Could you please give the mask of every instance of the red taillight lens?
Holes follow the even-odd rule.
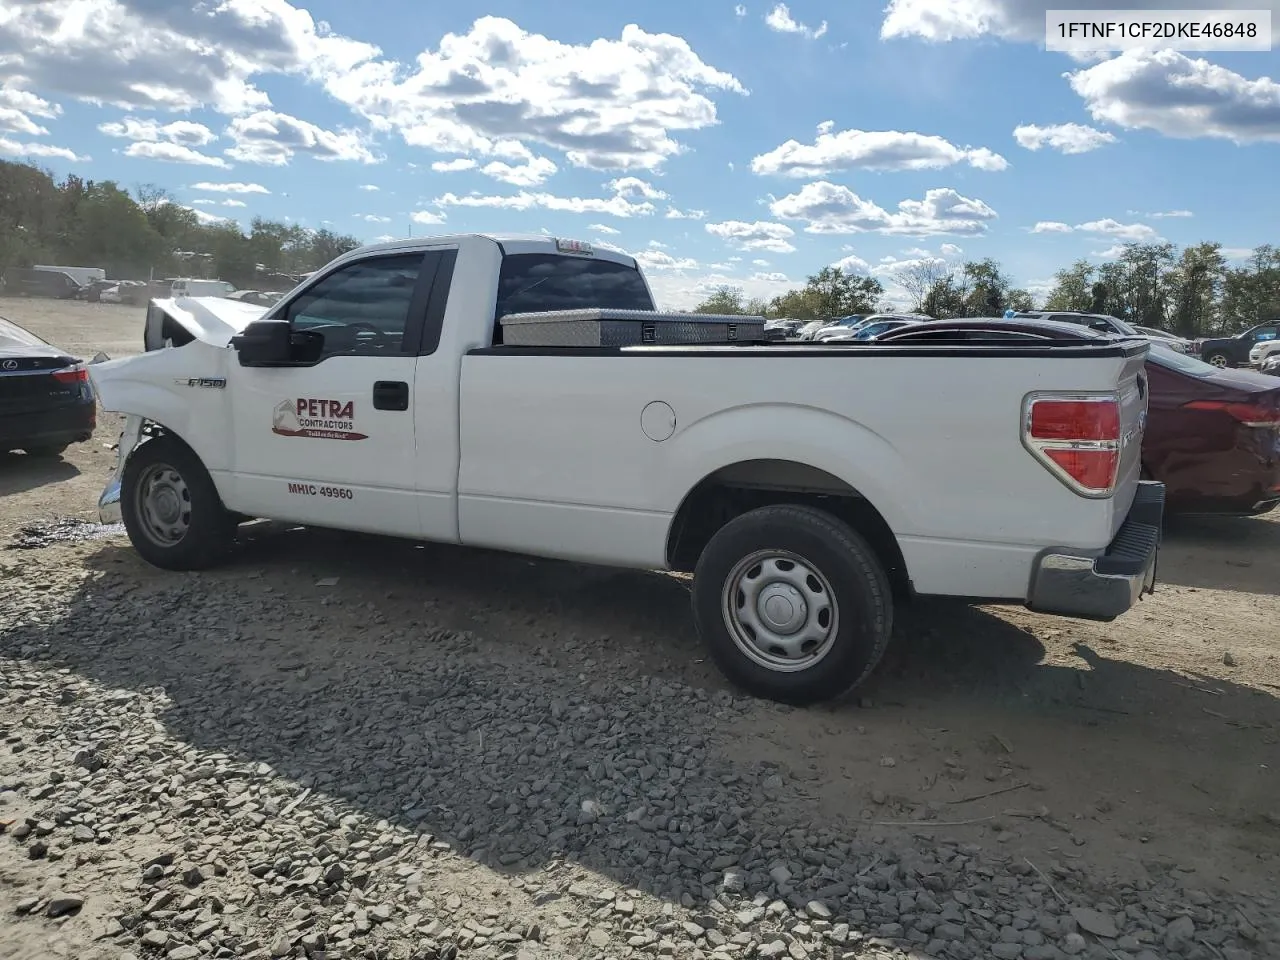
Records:
[[[1121,455],[1121,415],[1119,398],[1112,396],[1101,397],[1037,397],[1030,402],[1024,422],[1024,441],[1029,450],[1071,489],[1084,496],[1105,497],[1114,491]]]
[[[1268,427],[1280,425],[1280,408],[1270,409],[1259,404],[1237,403],[1207,400],[1189,401],[1183,408],[1188,409],[1226,413],[1245,426],[1256,427]]]
[[[1030,421],[1030,437],[1039,440],[1118,440],[1120,433],[1120,412],[1118,403],[1111,400],[1090,400],[1044,399],[1036,401],[1032,407]]]
[[[52,375],[54,379],[61,383],[71,384],[88,381],[88,372],[86,367],[74,367],[63,370],[55,371]]]

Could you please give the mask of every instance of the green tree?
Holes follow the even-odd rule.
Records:
[[[1219,316],[1221,332],[1236,332],[1264,320],[1280,317],[1280,248],[1265,243],[1255,249],[1244,266],[1225,270]]]
[[[741,315],[746,313],[745,305],[745,295],[742,288],[729,285],[720,285],[712,290],[708,297],[695,307],[694,312],[698,313],[716,315]]]
[[[1055,275],[1055,285],[1047,297],[1045,303],[1045,310],[1074,311],[1090,311],[1093,306],[1093,279],[1096,268],[1086,260],[1076,260],[1070,267],[1059,270]]]

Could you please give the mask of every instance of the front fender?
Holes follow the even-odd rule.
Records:
[[[103,410],[144,418],[161,425],[178,436],[191,447],[210,471],[227,469],[229,460],[230,408],[226,398],[226,350],[196,341],[182,347],[170,348],[90,365],[89,374]]]
[[[674,512],[698,483],[716,471],[738,463],[760,460],[785,460],[820,469],[845,482],[872,503],[897,535],[912,532],[917,483],[903,458],[886,439],[863,424],[825,409],[798,404],[760,403],[720,410],[679,430],[667,443],[675,445],[670,461],[675,468],[664,483],[663,506]]]

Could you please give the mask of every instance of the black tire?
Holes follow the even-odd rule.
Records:
[[[1204,361],[1213,365],[1225,368],[1233,367],[1230,357],[1227,353],[1220,351],[1214,351],[1204,355]]]
[[[224,506],[208,472],[194,452],[175,437],[161,436],[146,441],[136,448],[126,463],[122,478],[120,504],[123,522],[134,548],[147,562],[164,569],[182,571],[206,569],[217,565],[227,558],[235,543],[236,523]],[[181,538],[165,543],[149,532],[149,524],[142,507],[141,485],[167,468],[172,473],[164,475],[172,488],[172,474],[176,474],[185,490],[185,495],[175,494],[174,499],[185,525]]]
[[[730,681],[755,696],[795,705],[806,705],[835,698],[863,682],[881,660],[892,633],[893,604],[889,580],[879,559],[865,540],[847,524],[824,511],[801,505],[778,505],[756,509],[731,520],[710,539],[696,566],[692,597],[697,628],[714,661]],[[809,667],[801,666],[802,660],[791,661],[785,669],[760,662],[770,655],[754,646],[753,633],[724,609],[732,582],[747,582],[767,562],[777,564],[779,556],[751,566],[748,558],[764,550],[792,556],[818,574],[816,596],[825,595],[827,585],[833,598],[834,625],[819,648],[827,651]],[[734,589],[736,605],[742,610],[743,591]]]
[[[55,458],[60,456],[67,450],[70,444],[48,444],[27,446],[21,447],[28,456],[42,458]]]

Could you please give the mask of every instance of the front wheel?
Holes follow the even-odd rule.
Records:
[[[888,577],[870,545],[847,524],[821,510],[795,505],[778,505],[756,509],[731,520],[710,539],[696,566],[692,603],[699,632],[717,665],[731,681],[755,696],[802,706],[831,699],[861,683],[880,661],[891,635],[893,607]]]
[[[210,475],[194,452],[173,437],[163,436],[145,441],[135,449],[126,463],[121,484],[121,507],[122,519],[133,546],[144,559],[155,566],[171,570],[198,570],[213,566],[225,559],[234,544],[236,525],[234,519],[225,509]]]
[[[1231,367],[1230,359],[1227,354],[1219,352],[1215,352],[1205,356],[1205,361],[1216,367],[1223,368]]]

